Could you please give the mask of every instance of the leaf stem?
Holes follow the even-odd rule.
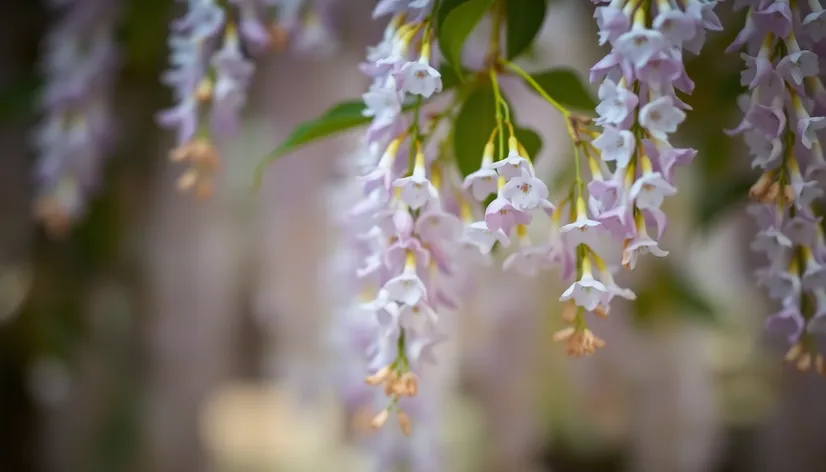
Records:
[[[545,91],[529,74],[516,64],[508,61],[509,62],[502,62],[505,67],[515,73],[531,86],[534,90],[560,112],[566,120],[571,117],[571,112],[557,101],[548,95]]]
[[[524,69],[512,62],[508,61],[501,62],[505,68],[513,72],[521,78],[560,113],[565,121],[568,134],[574,146],[574,154],[577,190],[577,195],[581,197],[583,182],[581,176],[579,147],[580,143],[578,134],[573,125],[573,116],[570,111],[556,100],[551,97]]]
[[[498,133],[498,146],[499,152],[498,159],[504,158],[505,142],[502,110],[501,112],[500,102],[505,102],[501,95],[499,87],[498,78],[495,70],[492,67],[489,72],[493,90],[495,101],[495,115]]]

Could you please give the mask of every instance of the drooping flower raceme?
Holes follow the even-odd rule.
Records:
[[[611,45],[611,51],[591,69],[591,82],[600,82],[594,129],[579,120],[570,120],[569,131],[577,149],[577,178],[567,200],[569,223],[560,227],[562,236],[557,243],[574,263],[577,279],[563,294],[560,300],[569,302],[565,318],[572,325],[556,334],[556,339],[567,343],[569,353],[577,355],[590,353],[604,343],[588,330],[583,311],[606,317],[613,297],[635,299],[634,292],[617,286],[610,269],[597,252],[593,236],[606,233],[622,244],[622,267],[633,270],[640,255],[649,254],[662,258],[668,254],[658,243],[667,226],[667,217],[661,208],[664,198],[677,193],[674,178],[675,166],[688,164],[697,153],[692,149],[675,148],[669,140],[684,120],[689,107],[678,96],[678,91],[689,95],[695,86],[685,71],[683,56],[686,51],[698,53],[702,47],[707,30],[721,30],[722,26],[713,11],[716,2],[703,0],[669,1],[612,0],[599,2],[594,15],[599,28],[599,43]],[[586,159],[590,173],[590,182],[582,181],[579,160]]]
[[[786,358],[803,371],[813,366],[821,373],[826,372],[826,364],[814,341],[816,335],[826,333],[826,249],[820,216],[815,210],[814,203],[823,197],[822,185],[826,164],[818,131],[826,128],[826,118],[814,112],[819,98],[822,114],[823,84],[819,76],[821,59],[811,48],[822,37],[823,7],[817,2],[776,1],[740,1],[739,6],[748,8],[746,24],[727,51],[731,52],[746,48],[741,54],[745,64],[740,83],[749,91],[739,99],[745,117],[730,134],[742,134],[753,159],[753,166],[762,170],[762,175],[750,190],[750,196],[758,202],[748,209],[760,227],[751,248],[766,255],[769,264],[757,272],[758,282],[779,305],[778,311],[766,320],[767,329],[785,338],[791,345]]]
[[[446,282],[457,270],[451,254],[457,251],[463,236],[463,226],[455,211],[451,184],[455,170],[437,159],[439,154],[434,148],[437,119],[425,122],[420,119],[422,103],[442,90],[441,76],[431,59],[435,20],[429,2],[379,2],[374,11],[376,17],[392,15],[381,42],[368,50],[367,59],[360,67],[373,81],[364,96],[364,115],[371,120],[359,153],[356,173],[362,196],[342,214],[350,243],[344,250],[356,256],[353,263],[354,301],[336,315],[351,339],[344,344],[360,352],[367,390],[353,385],[344,390],[349,406],[359,411],[374,411],[369,424],[377,430],[393,416],[403,434],[410,435],[417,447],[405,452],[410,464],[433,462],[436,440],[429,431],[412,426],[428,419],[427,412],[435,408],[433,395],[419,395],[421,379],[426,379],[425,366],[435,362],[433,350],[447,335],[440,319],[457,306]],[[396,433],[385,429],[377,440],[383,463],[389,468],[403,451],[392,440]],[[422,391],[432,391],[435,385],[422,385]],[[403,114],[405,108],[414,112],[410,119]]]
[[[34,146],[38,155],[36,177],[38,192],[35,210],[36,216],[54,234],[63,234],[83,213],[87,200],[98,185],[104,160],[112,149],[115,119],[111,111],[111,101],[117,73],[118,55],[115,34],[120,12],[118,2],[103,0],[84,0],[69,3],[51,2],[56,18],[44,42],[44,58],[42,64],[45,86],[40,102],[45,116],[35,132]]]
[[[212,177],[219,164],[219,156],[212,138],[232,137],[238,129],[239,115],[246,102],[247,91],[255,69],[250,54],[259,54],[269,49],[284,49],[288,40],[300,54],[328,48],[335,44],[329,32],[331,0],[308,2],[297,0],[231,0],[228,5],[211,0],[186,0],[186,13],[171,24],[169,68],[161,78],[172,90],[176,105],[160,113],[158,119],[163,126],[176,131],[176,146],[170,155],[173,161],[189,164],[177,182],[181,191],[193,191],[201,199],[212,193]],[[318,3],[322,10],[313,9]]]

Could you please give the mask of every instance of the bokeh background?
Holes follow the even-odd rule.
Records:
[[[82,218],[62,238],[46,231],[32,216],[36,187],[31,136],[41,117],[37,103],[42,80],[38,67],[43,35],[55,20],[41,2],[17,0],[0,6],[0,293],[0,472],[153,472],[370,471],[370,455],[353,445],[355,435],[330,385],[330,355],[321,347],[332,306],[322,269],[335,239],[327,188],[342,178],[335,163],[357,144],[354,133],[309,146],[278,160],[267,172],[260,192],[251,192],[253,168],[298,122],[314,117],[339,100],[360,96],[368,84],[355,67],[384,27],[369,20],[370,1],[340,0],[333,42],[315,54],[273,53],[260,58],[240,135],[220,143],[223,163],[213,199],[200,203],[174,190],[179,169],[166,159],[173,138],[158,128],[153,117],[172,100],[157,78],[165,67],[167,26],[181,5],[165,0],[123,0],[125,11],[118,33],[121,58],[115,102],[116,148],[103,165],[101,184]],[[480,289],[455,318],[451,342],[440,351],[439,379],[446,386],[441,430],[435,432],[448,450],[449,471],[672,472],[826,471],[826,380],[783,365],[781,346],[762,333],[763,318],[772,308],[754,286],[749,242],[756,229],[744,212],[746,188],[755,180],[741,143],[721,131],[736,124],[740,59],[721,53],[743,21],[725,4],[718,8],[728,26],[725,33],[711,35],[703,57],[690,60],[688,68],[698,87],[689,102],[694,108],[677,141],[699,148],[698,161],[681,173],[680,193],[667,202],[671,223],[664,245],[672,254],[662,262],[646,258],[624,281],[639,293],[638,301],[615,306],[610,319],[593,327],[609,346],[589,359],[568,359],[550,339],[559,322],[558,294],[565,288],[556,271],[529,281],[493,270],[480,274]],[[564,64],[583,73],[599,58],[591,1],[561,0],[552,3],[541,37],[522,65],[531,71]],[[515,83],[504,86],[521,118],[541,132],[545,142],[537,164],[550,184],[564,174],[570,160],[562,124],[553,111]]]

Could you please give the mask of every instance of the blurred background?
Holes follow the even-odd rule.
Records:
[[[100,163],[99,184],[68,229],[34,217],[38,194],[32,136],[43,119],[41,106],[43,37],[59,18],[40,1],[4,1],[0,18],[0,444],[0,472],[155,472],[372,471],[369,452],[355,446],[354,433],[330,381],[331,359],[322,346],[333,303],[322,272],[335,238],[327,189],[341,180],[335,162],[356,146],[357,132],[314,144],[282,158],[268,169],[260,192],[251,192],[253,168],[300,121],[313,118],[340,100],[361,96],[368,84],[356,67],[384,27],[368,19],[373,2],[340,1],[334,27],[315,55],[290,49],[260,56],[240,135],[220,142],[222,165],[211,200],[199,202],[175,190],[180,169],[167,159],[174,137],[158,128],[154,115],[171,104],[170,92],[157,80],[166,66],[168,25],[182,5],[167,0],[122,0],[112,125],[113,149]],[[645,258],[623,282],[639,293],[638,301],[615,306],[610,318],[592,327],[609,345],[590,359],[570,359],[549,339],[560,323],[557,298],[565,286],[556,271],[527,282],[492,269],[479,275],[481,289],[457,313],[450,342],[439,352],[442,389],[440,427],[432,433],[444,444],[449,472],[616,471],[667,472],[826,471],[826,380],[782,364],[782,346],[762,335],[763,318],[773,308],[756,289],[751,272],[757,261],[747,248],[756,228],[744,213],[745,193],[755,178],[740,140],[721,133],[739,121],[735,100],[739,92],[740,58],[721,54],[744,20],[724,4],[718,9],[728,26],[725,33],[711,35],[703,57],[689,59],[689,73],[698,85],[689,102],[694,110],[676,141],[701,150],[694,164],[682,171],[680,193],[667,202],[671,223],[663,246],[672,252],[663,262]],[[531,71],[565,64],[584,74],[600,57],[590,1],[552,1],[542,35],[523,65]],[[550,185],[570,161],[562,123],[552,110],[516,84],[505,84],[514,109],[545,138],[538,164]]]

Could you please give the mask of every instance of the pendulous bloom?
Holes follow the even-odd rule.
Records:
[[[98,186],[105,159],[113,147],[115,118],[110,108],[119,62],[115,33],[120,15],[118,2],[103,0],[81,0],[73,2],[49,2],[56,19],[45,38],[42,68],[45,83],[40,105],[43,111],[43,118],[35,132],[33,145],[37,154],[36,172],[37,192],[35,215],[53,235],[63,235],[83,214],[88,200]]]
[[[824,359],[815,342],[817,336],[823,336],[824,296],[826,244],[823,237],[822,217],[815,207],[824,195],[821,185],[826,167],[818,131],[826,127],[826,121],[817,105],[824,84],[819,77],[821,57],[813,50],[822,35],[811,26],[821,21],[823,8],[817,1],[803,2],[777,1],[740,1],[737,6],[747,9],[746,24],[726,52],[746,50],[740,54],[745,64],[740,83],[749,90],[738,101],[745,116],[731,134],[743,134],[755,167],[762,169],[762,175],[749,191],[754,203],[749,209],[759,227],[751,249],[767,256],[767,266],[757,271],[758,282],[779,306],[778,311],[766,320],[766,328],[791,343],[786,359],[803,371],[812,367],[824,374]]]
[[[159,113],[158,120],[162,126],[176,132],[176,145],[170,155],[172,161],[188,165],[177,182],[182,192],[192,191],[199,199],[212,195],[214,173],[219,169],[220,157],[215,141],[235,136],[255,67],[252,55],[260,55],[271,49],[282,50],[292,43],[296,53],[305,54],[330,49],[335,43],[330,33],[332,0],[303,1],[299,0],[233,0],[223,3],[212,0],[186,0],[186,12],[171,23],[169,41],[169,69],[162,75],[162,81],[171,89],[176,105]]]

